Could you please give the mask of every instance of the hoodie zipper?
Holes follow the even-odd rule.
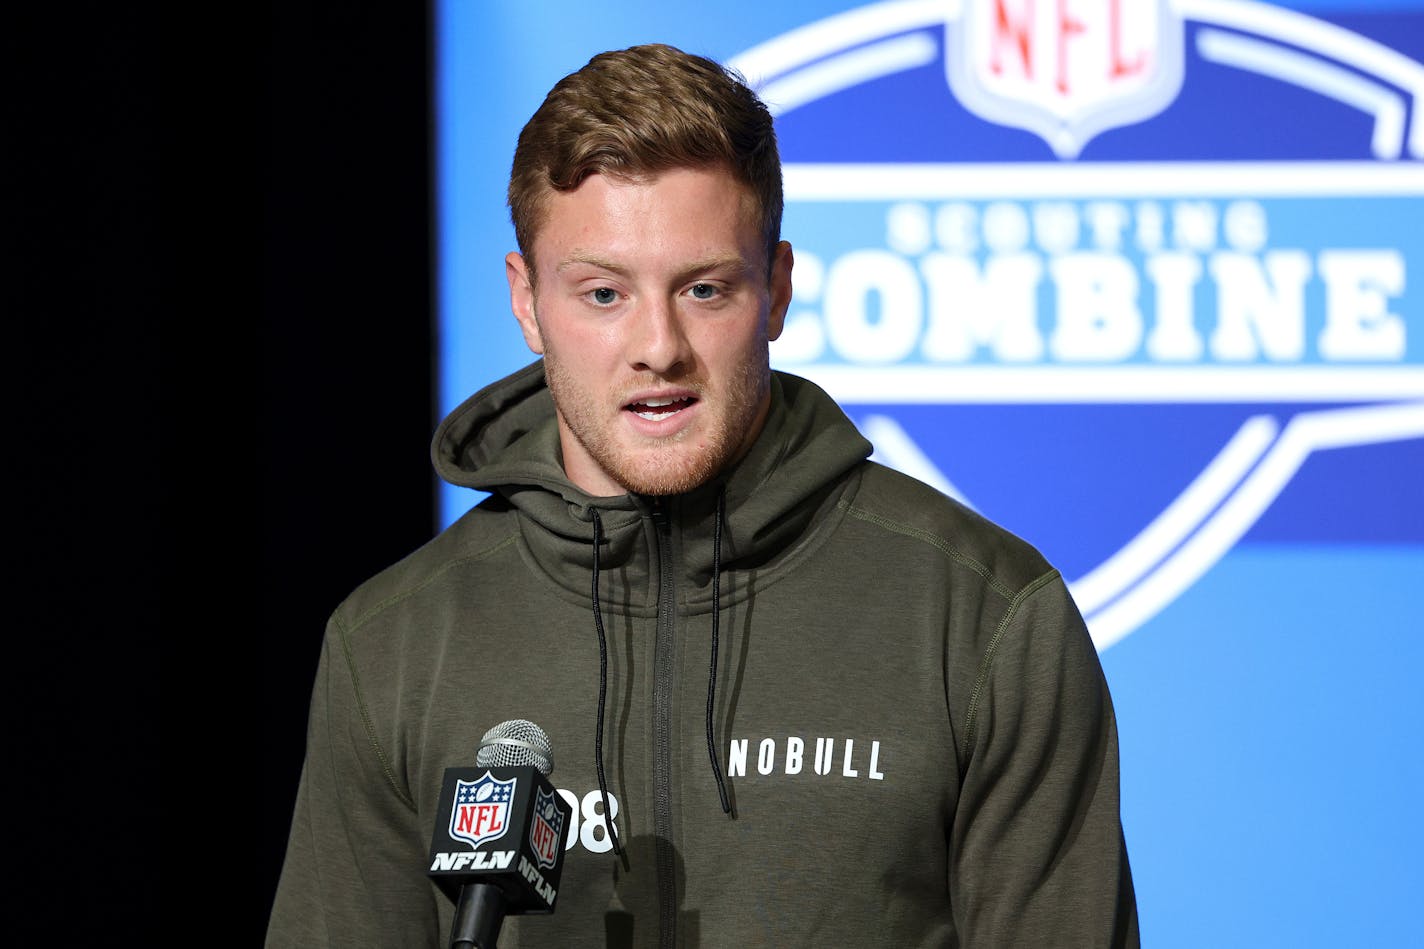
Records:
[[[655,855],[659,908],[659,946],[669,949],[676,945],[677,906],[672,824],[671,778],[672,762],[672,704],[675,681],[675,573],[672,554],[671,527],[666,508],[660,500],[655,502],[652,513],[657,543],[659,589],[657,625],[655,636],[653,717],[654,757],[653,763]]]

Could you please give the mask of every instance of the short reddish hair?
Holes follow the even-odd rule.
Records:
[[[710,59],[663,45],[646,45],[598,54],[583,67],[558,82],[520,133],[508,186],[508,202],[519,248],[530,261],[534,240],[543,221],[544,199],[551,191],[573,191],[592,173],[627,178],[650,177],[673,168],[723,166],[750,191],[767,246],[768,262],[778,244],[783,204],[781,168],[772,119],[766,107],[741,77]]]

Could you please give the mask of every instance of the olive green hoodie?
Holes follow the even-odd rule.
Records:
[[[331,616],[313,696],[306,763],[268,940],[270,946],[438,946],[447,943],[453,907],[425,875],[444,769],[473,765],[476,743],[493,724],[529,718],[550,735],[556,761],[551,779],[576,809],[555,913],[507,919],[499,946],[1136,946],[1137,912],[1119,817],[1117,739],[1111,703],[1094,648],[1058,573],[1025,543],[920,483],[866,460],[872,449],[832,400],[807,380],[776,373],[768,423],[748,455],[712,484],[678,497],[589,498],[561,470],[556,421],[539,362],[477,393],[441,423],[432,453],[444,479],[492,494],[424,547],[361,586]],[[614,815],[618,854],[603,819],[600,768]]]

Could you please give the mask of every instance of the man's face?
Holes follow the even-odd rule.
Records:
[[[791,245],[779,244],[768,276],[765,245],[748,191],[725,170],[688,168],[633,181],[592,174],[575,191],[550,193],[529,261],[513,252],[506,259],[512,306],[530,349],[544,356],[547,378],[557,411],[565,472],[573,483],[595,497],[631,492],[655,495],[679,494],[705,483],[746,452],[761,430],[769,405],[768,343],[779,335],[791,294]]]

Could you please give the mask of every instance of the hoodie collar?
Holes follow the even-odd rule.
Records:
[[[563,473],[556,416],[540,360],[482,389],[449,414],[436,431],[431,456],[439,476],[452,484],[488,491],[521,511],[545,536],[530,543],[541,563],[555,575],[571,570],[561,583],[582,590],[592,563],[592,507],[599,509],[605,541],[604,568],[622,568],[641,556],[647,519],[660,507],[680,535],[682,570],[697,588],[710,583],[713,522],[719,492],[725,489],[727,513],[722,540],[722,565],[724,570],[767,565],[785,558],[804,540],[809,522],[830,507],[845,485],[845,474],[870,455],[871,447],[831,398],[807,379],[774,371],[767,424],[746,456],[711,482],[683,495],[654,498],[633,494],[595,499],[573,485]]]

